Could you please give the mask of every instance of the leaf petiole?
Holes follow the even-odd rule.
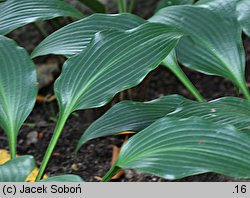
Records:
[[[65,124],[70,114],[71,113],[62,114],[64,113],[59,113],[59,116],[56,127],[50,142],[40,168],[37,176],[36,181],[40,181],[43,175],[48,163],[51,156],[57,143],[59,138],[61,134]]]
[[[137,0],[131,0],[128,10],[128,12],[132,13],[135,6],[137,2]]]
[[[118,0],[118,7],[119,13],[127,12],[127,1],[125,0]]]
[[[103,178],[101,181],[103,182],[107,182],[111,180],[113,176],[117,174],[121,169],[121,168],[116,166],[116,165],[115,163]]]

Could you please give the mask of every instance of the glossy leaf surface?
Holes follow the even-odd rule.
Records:
[[[92,41],[84,51],[66,61],[61,75],[57,80],[55,84],[55,93],[58,99],[60,108],[62,114],[66,113],[67,114],[77,110],[98,107],[102,106],[112,99],[115,94],[119,92],[139,84],[144,77],[152,70],[158,66],[161,62],[176,45],[182,34],[171,28],[164,25],[154,24],[145,24],[135,29],[126,31],[120,31],[114,30],[97,33]]]
[[[194,1],[192,0],[161,0],[158,4],[156,10],[157,11],[165,7],[176,5],[192,4],[193,4]]]
[[[114,29],[123,30],[127,30],[135,28],[142,24],[146,22],[142,19],[134,15],[126,13],[121,14],[94,14],[88,17],[68,25],[55,32],[49,36],[38,45],[32,54],[32,58],[33,57],[49,54],[59,54],[67,56],[71,56],[80,53],[84,49],[85,49],[92,39],[96,33],[100,31]]]
[[[85,131],[80,140],[78,144],[78,149],[86,142],[92,139],[105,136],[112,135],[125,131],[133,131],[137,132],[142,130],[154,122],[158,119],[163,117],[167,114],[172,112],[176,110],[177,106],[179,106],[184,99],[181,96],[173,95],[172,96],[162,97],[156,100],[144,103],[140,102],[127,101],[123,101],[119,103],[114,106],[101,117],[97,120]]]
[[[250,1],[246,0],[239,0],[237,5],[238,19],[240,22],[244,32],[249,36],[250,36]]]
[[[150,19],[151,22],[157,22],[174,26],[184,32],[187,36],[181,40],[177,48],[177,57],[180,62],[187,67],[202,72],[206,74],[222,76],[230,80],[241,89],[245,96],[250,99],[249,91],[247,89],[245,79],[245,59],[241,36],[240,26],[236,27],[235,23],[229,22],[224,16],[224,14],[220,15],[209,9],[197,6],[181,5],[183,6],[171,6],[163,9]],[[227,5],[231,7],[231,4]]]
[[[219,124],[230,124],[235,126],[240,131],[246,133],[250,138],[250,102],[243,99],[230,97],[222,98],[205,103],[202,103],[189,100],[177,95],[169,95],[171,96],[161,97],[160,99],[145,103],[129,101],[120,102],[112,108],[89,127],[82,136],[78,144],[77,149],[78,149],[87,141],[95,138],[113,135],[125,131],[133,131],[137,132],[145,128],[158,119],[164,117],[171,117],[181,119],[195,116]]]
[[[81,18],[83,17],[82,13],[73,7],[69,4],[61,0],[8,0],[0,5],[0,35],[4,35],[16,29],[17,28],[36,21],[51,19],[56,17],[63,16],[69,16],[77,18]]]
[[[37,92],[37,85],[36,72],[34,64],[31,60],[25,49],[18,47],[14,41],[3,36],[0,36],[0,126],[8,137],[9,145],[12,152],[12,156],[15,156],[14,152],[16,145],[16,139],[20,128],[23,123],[32,110],[35,103]]]
[[[250,163],[250,153],[249,136],[240,133],[231,125],[219,125],[196,117],[186,119],[162,118],[128,140],[122,148],[116,166],[125,169],[134,169],[153,174],[170,180],[177,179],[196,174],[209,172],[213,172],[233,177],[248,178],[250,177],[250,173],[249,169]]]

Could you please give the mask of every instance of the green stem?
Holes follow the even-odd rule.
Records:
[[[121,169],[122,168],[117,167],[115,163],[103,178],[102,181],[103,182],[107,182],[111,180],[113,176],[117,174]]]
[[[12,159],[16,157],[16,147],[14,146],[10,146],[10,150],[11,158]],[[13,138],[13,140],[11,140],[11,144],[13,145],[16,145],[16,138]]]
[[[245,81],[244,83],[240,83],[240,88],[245,98],[250,101],[250,93],[248,87],[247,88]]]
[[[132,13],[137,1],[138,0],[131,0],[128,10],[128,12]]]
[[[35,22],[34,24],[41,35],[45,38],[49,35],[48,34],[45,30],[40,22]]]
[[[196,88],[188,78],[181,68],[179,67],[181,66],[177,65],[174,67],[169,67],[169,68],[183,84],[192,94],[199,102],[206,102],[206,100],[204,99]]]
[[[123,0],[123,12],[127,12],[127,0]]]
[[[60,113],[59,116],[55,130],[49,145],[48,147],[45,155],[40,168],[37,176],[36,181],[40,181],[40,180],[42,177],[46,168],[50,158],[53,152],[59,138],[66,122],[69,116],[69,114],[64,114]]]
[[[54,18],[56,19],[50,20],[50,21],[56,29],[60,29],[62,26],[59,20],[57,19],[59,18]]]
[[[12,134],[7,136],[8,138],[9,147],[10,151],[11,159],[15,158],[16,156],[16,145],[17,139],[16,135],[11,135],[14,134],[15,134],[13,130],[10,130],[11,132],[7,134]]]
[[[206,100],[204,99],[196,88],[188,78],[179,65],[177,60],[175,51],[174,50],[163,60],[162,64],[175,74],[175,75],[184,85],[192,94],[199,102],[206,102]]]
[[[119,13],[122,13],[127,11],[127,4],[126,0],[118,0],[118,7]]]

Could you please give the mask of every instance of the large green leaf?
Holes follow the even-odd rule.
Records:
[[[188,118],[194,116],[220,124],[232,124],[239,130],[246,133],[250,138],[250,130],[249,126],[250,120],[250,102],[243,99],[231,97],[227,97],[214,100],[207,103],[201,103],[186,99],[184,97],[177,95],[169,95],[150,102],[143,103],[139,102],[127,101],[121,102],[113,107],[106,113],[92,124],[83,134],[77,146],[77,150],[85,143],[92,139],[112,135],[125,131],[133,131],[137,132],[142,130],[158,119],[164,117],[170,117],[182,119],[183,118]]]
[[[188,78],[179,65],[177,60],[175,50],[173,50],[167,58],[160,64],[168,68],[184,85],[194,96],[197,100],[201,102],[205,101],[199,92]],[[157,9],[156,7],[156,12],[165,7],[177,5],[181,5],[192,4],[194,3],[194,0],[161,0],[158,4]]]
[[[134,15],[126,13],[121,14],[94,14],[86,18],[73,23],[66,26],[55,32],[49,36],[38,45],[34,51],[31,56],[34,57],[49,54],[60,54],[68,56],[71,56],[81,52],[90,42],[96,33],[100,31],[113,29],[126,30],[132,29],[137,27],[142,24],[146,21]]]
[[[172,96],[162,97],[156,100],[144,103],[140,102],[127,101],[123,101],[119,103],[114,106],[106,113],[100,118],[93,123],[84,133],[81,138],[78,144],[77,151],[83,144],[92,139],[105,136],[112,135],[125,131],[138,131],[142,130],[154,122],[158,119],[163,117],[167,114],[176,110],[177,108],[184,100],[181,96],[173,95]]]
[[[238,132],[232,125],[226,125],[216,124],[196,117],[192,117],[187,119],[162,118],[128,140],[122,148],[118,159],[114,166],[104,179],[104,181],[109,179],[113,172],[117,170],[116,166],[123,169],[134,169],[153,174],[170,180],[177,179],[196,174],[209,172],[213,172],[233,177],[242,178],[250,178],[250,172],[249,168],[250,164],[250,137]]]
[[[156,10],[157,11],[165,7],[176,5],[192,4],[193,4],[194,0],[161,0],[158,4]]]
[[[16,142],[17,135],[20,128],[23,123],[32,110],[35,103],[37,92],[37,85],[36,72],[34,64],[27,53],[23,48],[17,46],[14,41],[3,36],[0,36],[0,127],[4,129],[4,131],[8,137],[9,145],[11,150],[12,156],[15,156],[15,152]]]
[[[61,16],[69,16],[78,18],[82,18],[83,16],[80,11],[79,11],[70,5],[61,0],[8,0],[0,5],[0,35],[4,35],[14,30],[19,27],[36,21],[50,19]]]
[[[127,13],[122,14],[109,15],[99,14],[95,14],[91,16],[76,22],[68,25],[57,31],[49,36],[36,47],[31,56],[36,57],[41,55],[52,54],[62,54],[68,57],[76,54],[82,51],[89,43],[93,37],[96,32],[106,30],[113,28],[116,29],[126,30],[134,28],[142,24],[148,22],[138,17]],[[194,95],[199,101],[203,101],[201,96],[188,79],[178,65],[177,61],[174,61],[174,65],[171,63],[166,63],[169,58],[166,58],[163,63],[181,80]]]
[[[77,0],[79,1],[86,5],[87,6],[95,12],[101,13],[105,13],[106,12],[106,8],[102,3],[97,0]]]
[[[52,54],[62,54],[68,57],[76,54],[82,51],[89,43],[93,37],[96,32],[100,31],[107,30],[112,28],[117,29],[125,30],[134,28],[142,24],[148,22],[133,15],[126,13],[116,15],[111,15],[95,14],[87,18],[68,25],[49,36],[43,41],[38,45],[31,55],[33,58],[41,55]],[[194,95],[199,101],[203,101],[203,99],[195,88],[185,75],[178,65],[173,66],[172,64],[169,68],[187,87]],[[167,66],[170,64],[163,64]]]
[[[55,176],[51,177],[41,180],[41,182],[84,182],[82,178],[76,175],[62,175],[58,176]]]
[[[237,5],[238,19],[240,22],[244,32],[249,36],[250,36],[250,1],[248,0],[239,0]]]
[[[233,18],[237,20],[236,10],[237,2],[239,0],[200,0],[194,4],[197,6],[202,7],[212,10],[211,11],[218,13],[217,14],[224,16],[222,17],[224,17],[232,20]]]
[[[240,22],[241,25],[244,32],[249,36],[250,34],[250,1],[246,0],[200,0],[195,4],[204,7],[206,7],[220,14],[222,14],[227,18],[231,18],[233,17]],[[231,8],[227,6],[231,4]]]
[[[92,41],[84,51],[66,61],[61,75],[57,80],[55,84],[55,94],[58,99],[61,112],[68,114],[76,110],[98,107],[105,105],[116,93],[134,86],[138,84],[150,71],[157,67],[160,63],[176,45],[182,34],[171,28],[164,25],[156,24],[145,24],[136,29],[125,31],[112,30],[99,33],[97,33]]]
[[[139,84],[148,73],[159,65],[162,61],[173,49],[177,44],[182,34],[174,29],[164,25],[147,23],[134,29],[126,31],[110,30],[97,33],[89,45],[80,53],[67,60],[64,65],[60,77],[56,80],[54,88],[59,105],[60,110],[59,117],[55,131],[48,148],[38,175],[37,182],[41,178],[55,146],[69,115],[76,110],[85,109],[103,106],[112,99],[113,96],[119,92]]]
[[[224,14],[218,14],[208,8],[204,8],[201,6],[195,6],[183,5],[179,6],[172,6],[162,9],[148,21],[157,22],[174,26],[187,35],[188,36],[182,39],[177,48],[177,56],[179,61],[187,67],[208,74],[222,76],[230,80],[241,89],[245,96],[250,99],[249,91],[246,86],[245,77],[245,60],[244,51],[241,38],[241,32],[239,26],[236,29],[236,24],[224,17]],[[231,3],[227,5],[231,8]]]
[[[0,165],[0,182],[24,182],[29,174],[32,172],[35,167],[35,161],[33,157],[28,155],[26,156],[17,157],[9,161],[2,165]]]
[[[237,7],[237,1],[239,0],[201,0],[196,3],[197,6],[202,7],[209,9],[217,14],[218,14],[224,18],[228,21],[230,21],[231,25],[235,28],[232,29],[238,33],[235,34],[240,35],[241,35],[242,31],[239,24],[237,12],[236,13]]]
[[[166,115],[167,116],[178,118],[187,118],[192,116],[196,116],[219,124],[230,124],[235,126],[239,131],[244,132],[250,137],[250,102],[246,100],[238,98],[230,97],[226,97],[211,101],[208,103],[200,103],[192,101],[185,101],[184,105],[179,106],[175,111],[171,113]]]

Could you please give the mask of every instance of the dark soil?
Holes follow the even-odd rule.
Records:
[[[88,126],[114,104],[118,102],[122,99],[131,99],[137,101],[146,101],[151,100],[163,95],[175,94],[179,94],[191,99],[194,99],[178,80],[165,68],[159,67],[149,74],[140,85],[115,97],[114,100],[104,107],[96,109],[81,111],[76,113],[69,119],[55,150],[46,171],[47,175],[58,175],[66,173],[70,173],[79,175],[87,181],[97,181],[96,176],[103,177],[109,168],[112,156],[112,145],[121,146],[124,137],[112,137],[102,138],[91,141],[84,146],[75,157],[72,153],[81,135]],[[56,102],[46,104],[37,104],[20,132],[18,139],[18,153],[22,155],[25,154],[31,154],[36,158],[38,166],[40,164],[54,130],[56,115],[58,108]],[[209,100],[224,96],[237,96],[237,92],[232,84],[223,78],[205,75],[183,68],[187,75],[206,99]],[[29,25],[9,35],[13,38],[22,46],[23,46],[30,52],[43,38],[33,25]],[[166,180],[136,171],[127,170],[125,174],[119,181],[135,181],[139,182],[144,181],[166,181]],[[135,10],[136,14],[141,16],[147,18],[152,14],[157,1],[152,0],[148,1],[140,0],[138,5]],[[215,174],[209,173],[186,178],[178,181],[234,181],[234,179]],[[250,40],[245,37],[244,42],[247,54],[247,65],[250,65]],[[8,148],[6,138],[0,130],[0,140],[1,148]],[[56,59],[56,56],[45,56],[35,61],[45,63],[52,59]],[[39,93],[45,95],[52,94],[52,85],[41,90]],[[247,79],[250,79],[250,70],[247,66]],[[47,25],[48,32],[52,32],[54,28]],[[115,12],[115,7],[110,6],[110,12]],[[91,11],[84,9],[85,14]]]

